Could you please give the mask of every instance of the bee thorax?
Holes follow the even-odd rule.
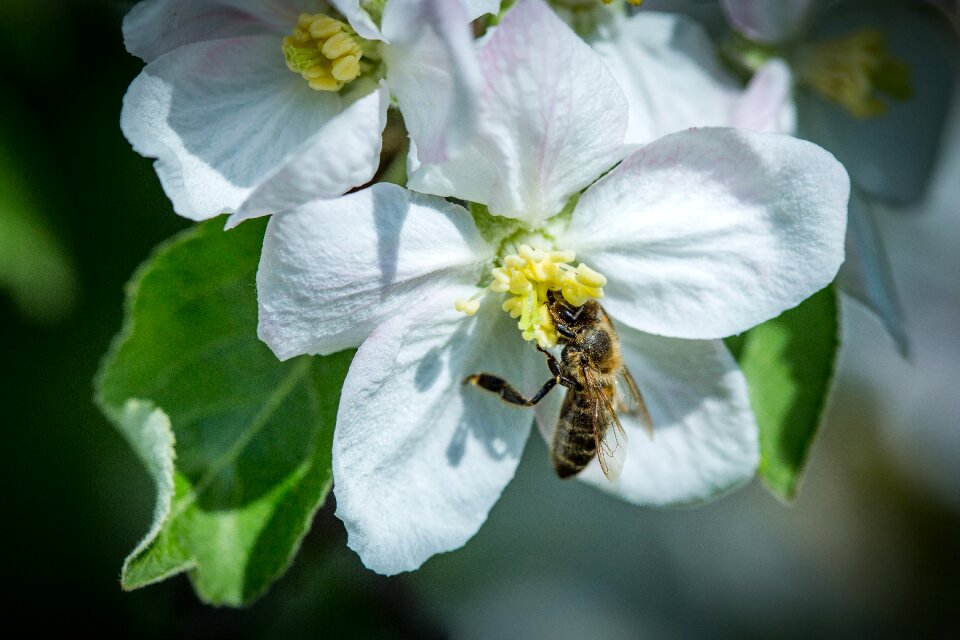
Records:
[[[602,328],[595,328],[583,332],[579,337],[578,343],[580,348],[589,359],[593,362],[604,362],[609,356],[613,346],[610,334]]]

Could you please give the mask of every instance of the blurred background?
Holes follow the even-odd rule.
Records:
[[[544,443],[532,438],[517,476],[478,535],[464,549],[432,559],[417,573],[387,579],[367,571],[345,545],[345,534],[328,500],[289,573],[263,598],[244,611],[200,605],[184,576],[132,593],[121,592],[118,579],[121,561],[146,531],[153,509],[154,487],[132,452],[91,402],[91,379],[122,319],[123,284],[156,243],[188,225],[173,214],[149,163],[131,150],[118,127],[121,97],[142,64],[124,51],[119,25],[128,5],[107,0],[0,0],[0,315],[5,383],[0,387],[10,440],[6,485],[13,504],[7,521],[12,621],[34,630],[67,624],[74,630],[137,637],[313,637],[522,638],[846,637],[863,634],[956,637],[960,634],[960,119],[960,99],[956,93],[929,187],[921,203],[880,214],[911,344],[909,359],[901,358],[879,323],[854,302],[844,305],[845,349],[827,420],[815,445],[800,496],[790,507],[777,501],[757,483],[699,509],[643,510],[553,476]]]

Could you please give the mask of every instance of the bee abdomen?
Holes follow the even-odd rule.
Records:
[[[566,478],[578,473],[592,460],[596,453],[596,443],[592,426],[586,427],[561,421],[554,435],[552,454],[553,463],[559,478]]]

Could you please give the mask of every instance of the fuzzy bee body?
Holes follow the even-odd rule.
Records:
[[[597,453],[596,437],[592,413],[592,404],[588,396],[568,390],[564,400],[557,426],[554,432],[551,448],[551,455],[554,467],[559,477],[566,478],[579,473],[593,458]]]
[[[604,473],[612,481],[618,476],[626,449],[626,435],[616,412],[637,415],[649,432],[653,428],[642,395],[620,356],[619,338],[607,314],[595,300],[590,300],[578,308],[568,305],[559,293],[549,292],[547,307],[558,335],[558,343],[563,346],[559,361],[548,352],[537,346],[546,356],[549,369],[553,375],[531,399],[527,400],[503,379],[489,374],[478,374],[468,377],[465,381],[497,394],[508,403],[523,406],[531,406],[537,403],[556,385],[566,386],[567,390],[553,438],[551,449],[554,468],[562,479],[578,474],[596,456]]]

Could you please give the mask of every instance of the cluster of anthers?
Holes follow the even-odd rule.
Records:
[[[301,14],[292,33],[283,38],[282,50],[289,70],[302,75],[312,89],[319,91],[337,91],[360,75],[363,51],[356,34],[348,24],[322,14]]]
[[[575,267],[570,264],[575,260],[576,254],[571,251],[548,251],[522,244],[517,253],[504,256],[501,266],[492,269],[493,280],[489,286],[489,291],[511,294],[502,304],[502,309],[518,320],[518,326],[524,339],[530,341],[535,340],[543,349],[557,345],[558,336],[547,307],[548,291],[560,292],[567,303],[574,307],[580,307],[589,300],[602,298],[606,277],[582,263]],[[455,302],[456,309],[472,316],[479,308],[479,301],[476,296],[469,299],[460,299]]]
[[[878,30],[867,29],[844,36],[802,47],[797,62],[797,71],[800,78],[827,99],[843,107],[856,117],[864,118],[883,114],[887,105],[876,96],[880,92],[900,101],[909,98],[911,90],[908,66],[890,55],[886,49],[883,34]]]

